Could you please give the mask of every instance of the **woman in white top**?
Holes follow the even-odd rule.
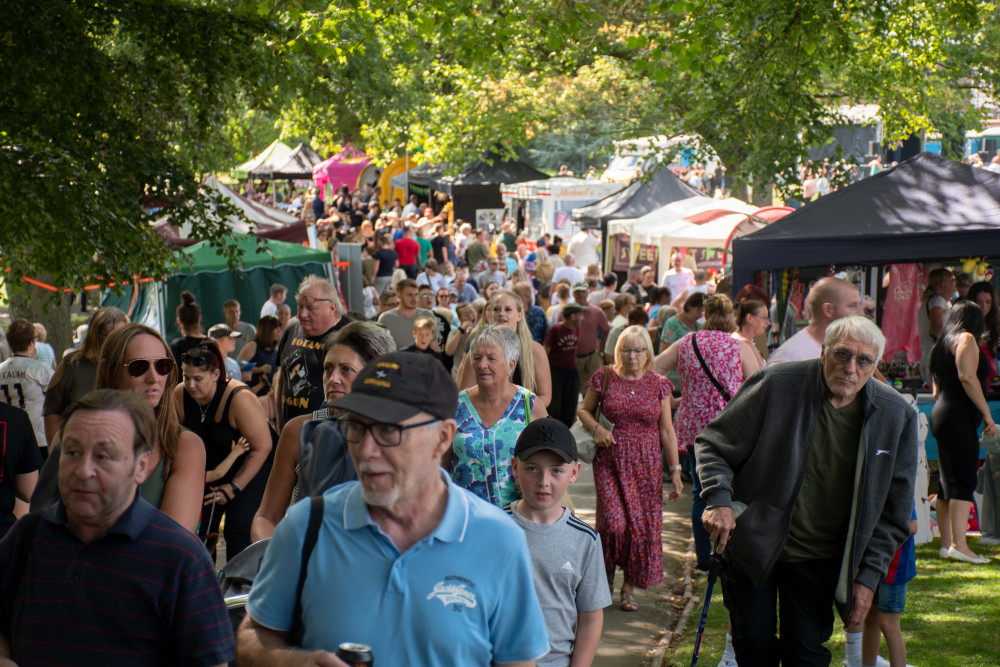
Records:
[[[940,268],[930,271],[928,277],[928,283],[923,292],[921,305],[918,314],[918,328],[920,339],[922,355],[920,365],[920,373],[924,383],[931,384],[931,374],[929,366],[931,349],[942,333],[947,316],[951,306],[950,299],[955,292],[956,286],[956,278],[950,268]]]

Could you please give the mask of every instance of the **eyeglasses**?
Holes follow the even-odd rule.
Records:
[[[130,377],[137,378],[141,377],[148,372],[150,365],[152,365],[156,373],[161,376],[168,376],[174,367],[174,359],[167,357],[154,359],[134,359],[122,364],[127,370]]]
[[[621,348],[620,352],[623,356],[626,355],[639,356],[648,351],[644,348],[632,349],[626,348]]]
[[[858,370],[867,370],[875,364],[875,359],[866,355],[855,355],[849,351],[844,349],[837,349],[833,350],[833,359],[837,364],[844,365],[849,364],[852,359],[855,359]]]
[[[359,444],[363,439],[366,432],[370,431],[376,444],[382,447],[394,447],[400,444],[402,431],[430,424],[441,420],[433,419],[413,424],[403,426],[387,423],[376,423],[368,424],[348,418],[340,418],[339,423],[341,432],[349,444]]]
[[[322,302],[333,303],[333,299],[329,298],[319,298],[297,293],[294,297],[296,304],[299,309],[314,310],[317,302]]]

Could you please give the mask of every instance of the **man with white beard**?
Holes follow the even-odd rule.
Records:
[[[456,429],[457,388],[443,366],[428,355],[397,351],[371,361],[353,381],[351,392],[330,404],[344,413],[341,426],[360,480],[335,487],[318,499],[294,505],[277,527],[252,590],[238,641],[239,664],[248,666],[281,664],[344,665],[333,653],[342,642],[368,645],[378,665],[532,665],[549,651],[546,627],[534,588],[530,560],[523,532],[504,512],[454,484],[440,465],[441,456],[451,448]],[[299,578],[303,562],[307,563],[305,579]],[[303,546],[312,543],[315,553],[304,552]]]

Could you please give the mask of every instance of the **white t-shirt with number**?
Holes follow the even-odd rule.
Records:
[[[45,392],[54,372],[52,368],[30,357],[14,356],[0,364],[0,401],[21,409],[28,413],[39,446],[44,446],[46,442],[42,414]]]

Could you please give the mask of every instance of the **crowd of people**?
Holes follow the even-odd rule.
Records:
[[[771,325],[769,296],[754,285],[733,293],[677,251],[659,281],[652,267],[633,266],[619,287],[617,274],[599,271],[598,237],[591,231],[529,239],[507,222],[495,234],[458,222],[454,236],[440,215],[416,201],[382,213],[376,191],[366,187],[367,198],[345,192],[313,212],[332,240],[362,243],[365,301],[348,312],[335,283],[310,275],[291,291],[278,283],[251,305],[257,324],[244,322],[241,303],[228,299],[221,313],[205,314],[194,293],[182,293],[172,342],[111,306],[96,311],[80,344],[60,361],[43,355],[35,326],[16,319],[6,331],[12,357],[0,366],[5,406],[4,540],[0,549],[0,631],[14,661],[59,663],[75,651],[96,658],[116,641],[131,655],[157,655],[157,664],[219,664],[272,665],[295,654],[307,664],[342,665],[332,653],[345,641],[370,645],[380,664],[591,664],[620,568],[619,609],[637,611],[635,592],[663,582],[662,505],[693,485],[691,523],[698,571],[710,570],[714,543],[727,554],[723,582],[731,623],[723,664],[827,663],[834,602],[848,627],[848,666],[861,665],[860,634],[886,631],[891,650],[900,606],[899,581],[884,581],[890,562],[910,532],[916,457],[916,413],[875,375],[886,339],[861,310],[858,288],[842,278],[822,278],[807,295],[809,325],[770,355],[761,341]],[[978,563],[959,528],[971,491],[969,449],[980,419],[995,432],[982,389],[981,333],[1000,331],[996,293],[973,286],[965,303],[945,308],[951,282],[933,272],[927,321],[935,341],[927,363],[941,397],[931,422],[942,448],[942,490],[938,502],[943,558]],[[213,569],[265,538],[269,543],[235,642]],[[88,643],[83,629],[68,630],[57,647],[43,637],[97,606],[100,618],[161,606],[168,587],[170,614],[143,613],[120,637]],[[574,517],[567,489],[581,469],[571,428],[577,422],[594,437],[595,526]],[[114,569],[114,596],[97,599],[93,588],[36,583],[78,580],[73,558],[96,570]],[[151,558],[171,573],[151,582],[127,564]],[[30,501],[32,513],[15,525],[15,500]],[[163,541],[163,558],[148,545]]]

